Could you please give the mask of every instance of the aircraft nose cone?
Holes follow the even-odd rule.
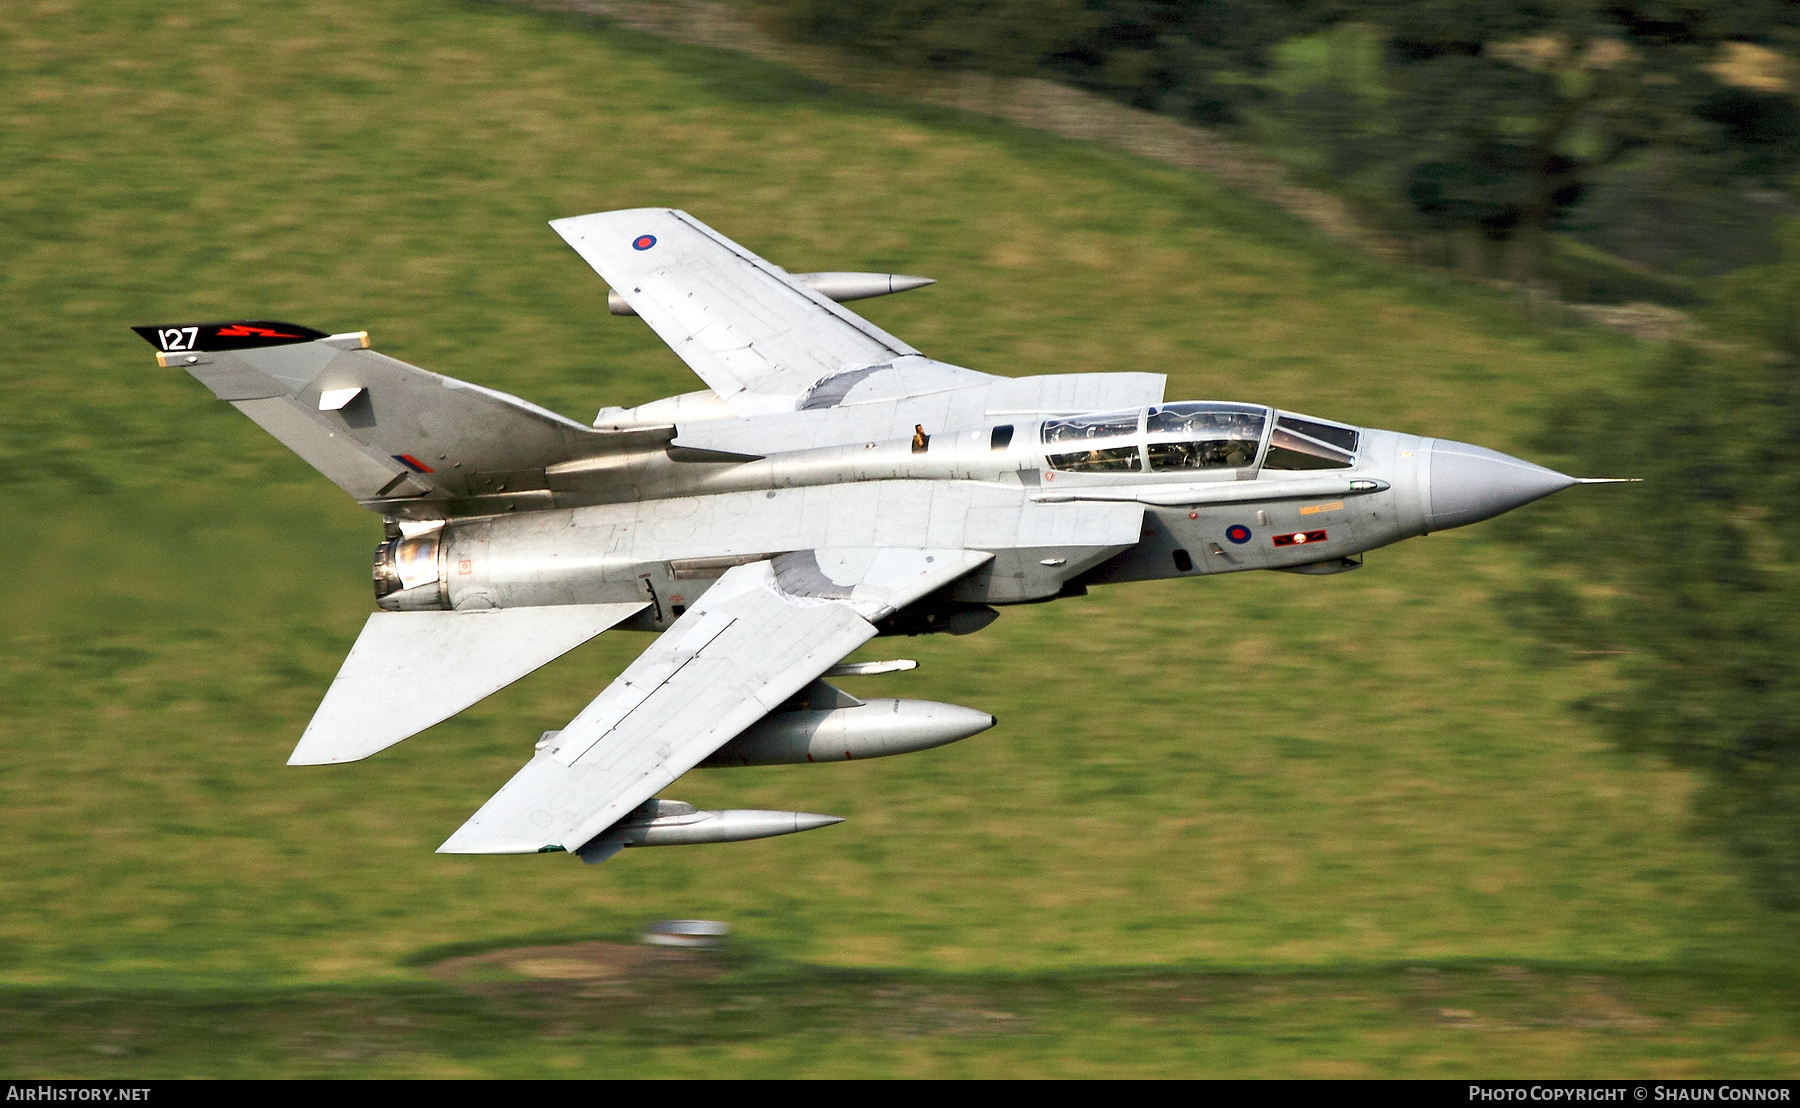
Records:
[[[1488,519],[1579,483],[1574,478],[1502,453],[1466,443],[1439,440],[1432,447],[1430,474],[1430,498],[1433,529],[1440,530],[1461,526]]]

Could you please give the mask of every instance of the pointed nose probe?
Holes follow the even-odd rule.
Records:
[[[1439,439],[1432,445],[1429,472],[1429,493],[1432,530],[1442,530],[1486,520],[1579,483],[1581,480],[1509,455],[1467,443]]]

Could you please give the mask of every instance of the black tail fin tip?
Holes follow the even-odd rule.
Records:
[[[174,325],[133,326],[133,330],[161,352],[208,352],[273,346],[318,340],[327,337],[326,333],[302,326],[282,322],[256,320]]]

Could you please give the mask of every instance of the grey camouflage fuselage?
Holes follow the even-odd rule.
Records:
[[[651,604],[627,626],[661,630],[733,564],[822,547],[917,544],[993,550],[996,558],[930,600],[946,610],[1043,601],[1105,584],[1263,569],[1326,575],[1358,567],[1361,554],[1410,537],[1482,520],[1575,483],[1571,478],[1465,443],[1345,426],[1358,445],[1342,468],[1280,471],[1260,468],[1282,414],[1268,409],[1249,465],[1176,471],[1088,472],[1056,468],[1042,440],[1045,420],[985,416],[967,427],[920,421],[957,410],[940,402],[931,413],[894,401],[844,419],[845,409],[667,427],[671,446],[608,458],[605,485],[586,495],[575,474],[551,474],[552,500],[611,499],[577,507],[545,507],[409,530],[377,551],[377,574],[390,584],[380,603],[391,610],[646,601]],[[845,438],[850,442],[744,457],[759,443]],[[1033,519],[1030,507],[1069,503],[1087,505],[1079,521]],[[908,423],[925,431],[922,451],[912,440],[863,438]],[[1142,431],[1092,441],[1103,450],[1146,446]],[[1197,405],[1146,405],[1141,420],[1166,407],[1213,408]],[[416,566],[399,590],[401,565]]]

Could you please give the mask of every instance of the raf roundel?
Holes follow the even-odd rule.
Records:
[[[1232,543],[1241,545],[1248,542],[1252,536],[1250,529],[1241,524],[1235,524],[1226,529],[1226,536]]]
[[[632,245],[635,250],[642,251],[648,250],[656,244],[657,240],[655,236],[648,234],[638,236],[633,242]]]

